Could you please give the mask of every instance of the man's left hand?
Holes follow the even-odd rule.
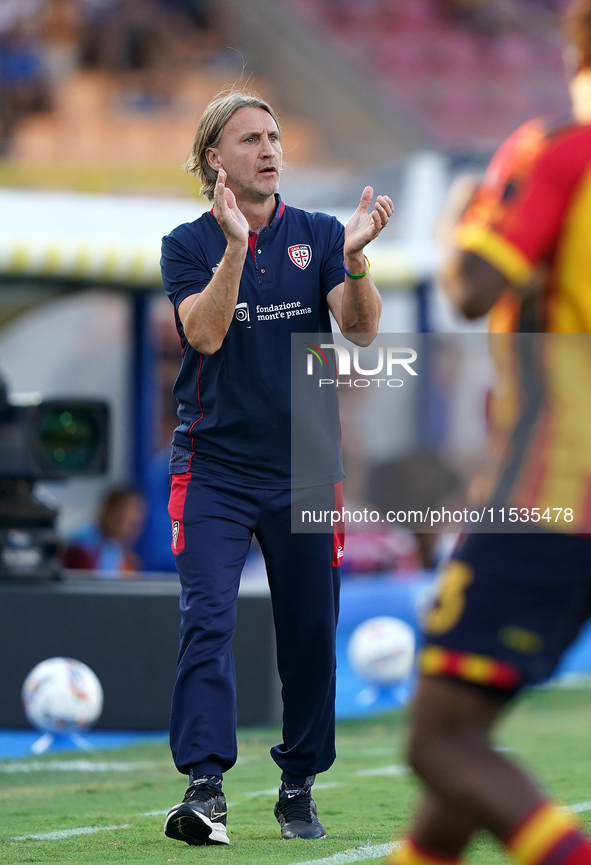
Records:
[[[374,210],[367,212],[373,196],[373,187],[367,186],[362,193],[358,207],[347,223],[345,230],[345,239],[344,250],[345,256],[352,255],[362,251],[366,245],[376,238],[381,231],[388,223],[393,211],[393,203],[388,196],[381,195],[377,197]]]

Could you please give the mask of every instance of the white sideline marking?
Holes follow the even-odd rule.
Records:
[[[579,803],[577,803],[568,806],[564,806],[564,810],[570,811],[574,813],[579,813],[591,810],[591,800],[590,800]]]
[[[273,796],[278,796],[278,784],[274,787],[261,790],[255,791],[244,794],[245,797]]]
[[[278,786],[275,787],[247,793],[243,795],[247,797],[270,796],[278,796]],[[344,782],[320,782],[313,785],[312,791],[320,790],[333,789],[344,785]]]
[[[167,815],[171,808],[158,809],[140,813],[138,816],[143,817],[150,817]],[[234,806],[239,803],[233,802],[226,802],[227,807],[229,808]]]
[[[278,793],[278,786],[275,787],[243,794],[244,798],[264,796],[272,796],[277,797]],[[344,782],[321,782],[314,785],[313,789],[324,790],[337,788],[345,785]],[[159,809],[141,813],[139,816],[145,817],[160,816],[167,814],[170,809]],[[241,803],[238,801],[227,801],[227,808],[234,807]]]
[[[127,762],[78,760],[64,761],[40,761],[0,763],[0,772],[7,773],[28,773],[44,771],[49,772],[61,771],[66,772],[84,772],[84,773],[117,771],[122,772],[135,771],[154,767],[154,763],[146,762]]]
[[[348,865],[348,863],[364,860],[380,858],[389,853],[399,845],[394,843],[383,844],[365,847],[361,847],[335,854],[331,856],[320,859],[308,860],[304,862],[296,863],[294,865]]]
[[[114,826],[81,827],[69,829],[58,830],[50,832],[44,833],[31,834],[9,838],[10,841],[37,840],[60,840],[74,836],[90,834],[105,831],[110,831],[122,829],[127,829],[131,828],[131,824],[123,824]]]
[[[402,776],[407,774],[410,772],[409,768],[403,765],[391,765],[370,769],[365,769],[356,771],[356,776]]]

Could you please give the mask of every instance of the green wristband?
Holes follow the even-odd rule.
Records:
[[[353,279],[360,279],[368,275],[370,268],[370,263],[368,258],[364,254],[364,259],[367,263],[367,269],[364,273],[360,274],[353,274],[348,271],[345,265],[345,263],[343,260],[343,267],[347,276]]]

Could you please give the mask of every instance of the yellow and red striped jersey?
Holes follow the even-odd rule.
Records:
[[[517,130],[497,152],[478,191],[458,227],[458,244],[462,249],[476,253],[501,271],[514,288],[504,292],[490,314],[491,350],[497,365],[498,381],[489,402],[490,424],[486,465],[473,484],[479,499],[501,506],[547,509],[572,508],[573,520],[563,518],[546,527],[568,532],[591,532],[591,399],[591,264],[591,125],[571,124],[550,128],[542,121],[534,119]]]
[[[533,292],[524,292],[525,299],[512,291],[506,291],[491,311],[490,328],[492,332],[507,332],[540,330],[552,332],[591,332],[591,125],[568,124],[558,128],[549,128],[539,119],[523,124],[501,147],[491,162],[483,183],[459,226],[457,238],[460,248],[477,253],[501,271],[514,287],[525,289],[542,267],[544,276]],[[537,316],[528,316],[532,295],[537,302]]]

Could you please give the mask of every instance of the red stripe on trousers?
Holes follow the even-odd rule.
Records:
[[[334,523],[332,567],[341,566],[344,551],[345,539],[345,530],[344,523],[342,519],[344,503],[342,485],[342,481],[334,484],[335,494],[335,499],[334,510],[340,512],[340,519]]]
[[[185,546],[185,541],[183,521],[184,509],[188,486],[191,478],[191,472],[187,471],[183,474],[173,474],[171,480],[171,489],[168,510],[171,519],[172,541],[172,551],[175,555],[183,551]]]

